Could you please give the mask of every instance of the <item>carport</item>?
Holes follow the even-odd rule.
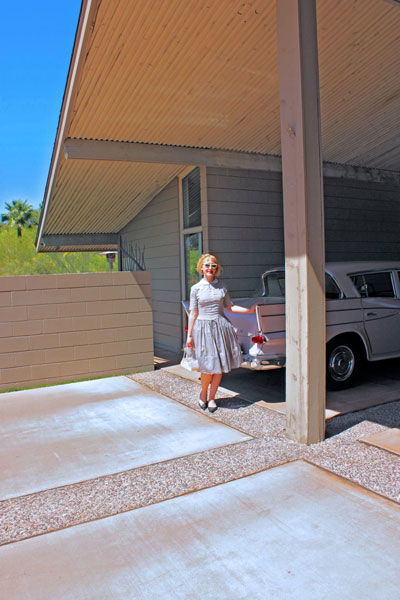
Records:
[[[324,439],[325,379],[324,239],[322,177],[333,163],[353,168],[361,167],[399,173],[399,137],[400,103],[398,71],[400,4],[386,0],[318,0],[249,0],[235,3],[229,0],[213,3],[171,0],[153,5],[144,0],[133,3],[87,0],[83,2],[47,185],[37,242],[38,251],[116,248],[120,230],[145,207],[145,203],[188,166],[235,167],[283,173],[287,316],[287,431],[290,438],[308,444]]]

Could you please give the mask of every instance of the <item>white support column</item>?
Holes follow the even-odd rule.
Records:
[[[309,444],[324,440],[325,422],[325,347],[324,235],[322,161],[321,153],[318,60],[316,16],[316,0],[277,0],[278,63],[279,73],[282,161],[283,177],[286,293],[286,339],[287,357],[286,380],[287,437],[302,443]]]

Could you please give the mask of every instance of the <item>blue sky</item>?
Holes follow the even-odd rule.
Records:
[[[42,201],[56,132],[80,8],[81,0],[71,0],[60,2],[53,0],[20,1],[3,3],[1,13],[0,38],[0,213],[4,208],[4,203],[16,199],[26,200],[36,208]]]

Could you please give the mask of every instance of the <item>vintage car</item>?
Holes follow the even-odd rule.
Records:
[[[400,262],[353,262],[327,263],[325,276],[326,296],[327,386],[331,389],[340,389],[351,386],[360,373],[364,362],[400,357]],[[260,289],[251,297],[233,299],[236,304],[246,306],[257,304],[256,314],[246,315],[224,312],[235,328],[243,351],[243,367],[258,370],[285,367],[285,274],[282,266],[262,273]]]

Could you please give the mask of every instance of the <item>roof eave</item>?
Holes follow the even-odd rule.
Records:
[[[73,99],[77,92],[78,85],[89,44],[91,34],[93,30],[98,10],[102,0],[82,0],[79,18],[67,77],[53,150],[45,190],[44,196],[35,243],[37,252],[41,242],[48,206],[53,184],[58,168],[58,159],[63,148],[64,136],[68,128],[72,118]]]

